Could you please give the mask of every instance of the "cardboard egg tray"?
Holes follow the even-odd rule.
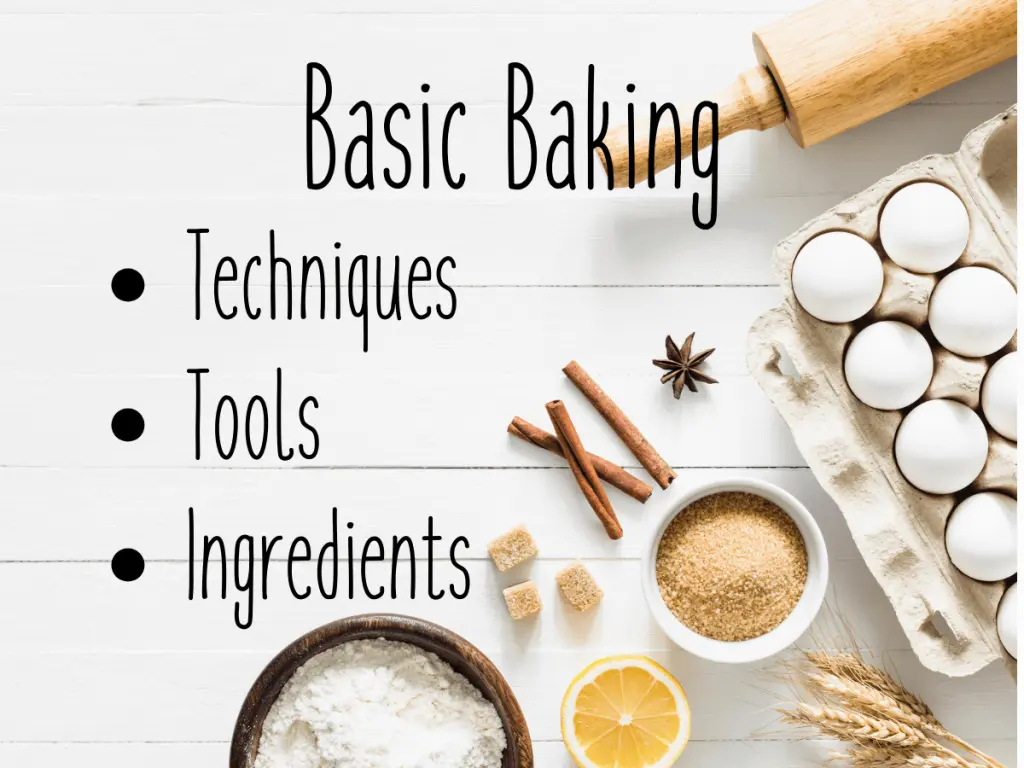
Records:
[[[860,403],[845,383],[843,360],[847,344],[860,329],[880,319],[900,320],[920,329],[934,346],[935,373],[924,399],[947,398],[961,401],[982,415],[979,401],[982,381],[990,365],[1017,345],[1017,335],[1006,348],[987,358],[964,359],[938,346],[927,327],[928,301],[938,279],[957,267],[975,265],[993,268],[1017,285],[1016,246],[1016,138],[1017,106],[971,131],[956,154],[929,156],[907,166],[809,222],[774,248],[774,266],[785,294],[785,302],[759,317],[749,333],[748,367],[790,427],[797,444],[819,482],[838,505],[868,566],[887,594],[916,654],[925,666],[953,677],[972,674],[996,659],[1003,659],[1015,675],[1016,664],[1003,648],[996,633],[996,609],[1009,582],[981,583],[964,576],[950,563],[943,540],[947,518],[957,503],[978,490],[997,490],[1017,497],[1016,445],[989,429],[989,457],[982,474],[971,487],[953,495],[928,495],[909,485],[898,468],[892,451],[897,430],[908,410],[885,413]],[[814,236],[830,230],[846,230],[869,240],[882,257],[885,277],[881,297],[868,315],[850,324],[828,324],[802,311],[791,288],[791,267],[801,247]],[[885,257],[878,233],[879,214],[891,193],[914,181],[938,181],[959,194],[970,216],[970,235],[965,253],[953,266],[934,275],[912,274]]]

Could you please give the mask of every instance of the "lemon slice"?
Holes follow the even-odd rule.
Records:
[[[690,735],[690,713],[685,693],[679,683],[663,668],[648,658],[640,656],[616,656],[599,660],[589,666],[573,680],[563,699],[561,714],[563,741],[579,768],[669,768],[684,750]]]

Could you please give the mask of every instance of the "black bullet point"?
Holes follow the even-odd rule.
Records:
[[[126,442],[130,442],[139,438],[142,434],[144,430],[144,422],[143,418],[139,412],[133,409],[122,409],[117,412],[112,419],[111,426],[114,435],[119,439]]]
[[[114,294],[119,300],[126,302],[132,302],[139,298],[143,293],[145,286],[145,282],[141,274],[134,269],[126,268],[118,271],[113,277],[111,283],[111,287]]]
[[[141,577],[145,568],[145,560],[136,549],[126,548],[118,551],[111,560],[112,571],[116,578],[125,582],[132,582]]]

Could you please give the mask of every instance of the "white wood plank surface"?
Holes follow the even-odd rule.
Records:
[[[70,744],[34,743],[24,744],[0,743],[0,760],[10,760],[12,764],[25,764],[30,760],[47,765],[63,765],[71,759],[106,768],[136,768],[139,764],[153,768],[180,768],[183,764],[195,768],[222,768],[227,759],[228,747],[226,743],[150,743],[78,743]],[[685,764],[728,766],[732,768],[761,768],[766,765],[788,768],[822,764],[838,746],[832,742],[816,741],[791,742],[762,739],[755,741],[692,741],[686,751]],[[573,768],[575,764],[561,742],[534,742],[534,754],[537,765],[553,768]],[[986,740],[975,743],[979,749],[1003,761],[1010,761],[1016,745],[1012,740]]]
[[[0,249],[13,257],[5,265],[5,289],[34,286],[87,286],[107,293],[111,274],[129,264],[144,274],[147,286],[190,286],[194,272],[194,240],[187,229],[213,225],[203,241],[203,284],[210,285],[218,259],[229,254],[243,265],[258,253],[266,266],[270,228],[274,229],[277,255],[300,261],[303,254],[331,257],[334,242],[342,242],[346,268],[351,258],[364,253],[392,260],[397,254],[405,266],[421,254],[436,264],[447,254],[456,259],[457,268],[446,273],[446,280],[455,286],[696,285],[776,285],[769,260],[764,257],[763,242],[780,239],[842,198],[833,193],[768,197],[739,193],[722,206],[720,222],[710,231],[696,232],[685,203],[676,198],[638,199],[631,196],[584,200],[569,196],[557,208],[542,200],[510,197],[471,200],[454,197],[448,200],[366,197],[343,204],[317,196],[300,203],[292,199],[252,200],[198,200],[188,197],[119,198],[113,206],[107,197],[82,199],[61,206],[61,227],[50,227],[55,201],[51,197],[5,199],[5,225],[0,231]],[[88,260],[80,258],[83,243],[108,242]],[[266,273],[253,275],[253,284],[268,284]],[[335,282],[328,263],[328,284]]]
[[[598,177],[595,190],[586,189],[586,138],[576,137],[577,190],[553,190],[540,178],[520,192],[508,190],[505,106],[487,103],[469,110],[452,141],[452,170],[466,169],[466,185],[456,192],[439,183],[440,141],[431,147],[432,187],[394,190],[378,181],[375,190],[351,189],[340,182],[319,191],[305,190],[304,107],[296,106],[199,105],[153,108],[138,105],[65,107],[0,107],[0,196],[67,198],[109,196],[114,199],[169,195],[208,199],[290,199],[296,203],[317,200],[416,200],[428,196],[438,200],[512,199],[577,200],[608,198],[630,206],[624,195],[607,191]],[[920,104],[882,117],[826,143],[801,151],[785,132],[749,133],[734,135],[719,156],[719,199],[723,221],[742,222],[743,206],[731,213],[728,201],[738,194],[765,197],[817,194],[839,195],[837,202],[926,153],[956,151],[965,133],[1012,103],[1012,95],[999,104]],[[687,223],[692,192],[710,193],[709,181],[699,180],[684,166],[681,191],[659,181],[655,189],[639,188],[631,193],[637,199],[670,197],[680,203],[680,214]],[[546,147],[565,126],[547,119],[534,125],[539,146]],[[525,162],[527,141],[518,131],[514,140],[518,163]],[[619,101],[610,108],[612,122],[625,120],[625,104]],[[378,170],[400,159],[396,153],[378,161]],[[690,236],[697,239],[701,232],[690,224]],[[354,135],[351,124],[343,148]]]
[[[40,584],[58,613],[83,628],[71,639],[50,636],[34,623],[9,630],[8,641],[13,649],[66,651],[87,639],[89,647],[145,650],[148,637],[133,637],[132,626],[140,621],[159,630],[163,649],[231,649],[238,639],[231,615],[241,592],[229,588],[229,598],[188,603],[188,507],[194,508],[196,550],[201,558],[203,536],[223,536],[229,549],[242,533],[255,537],[258,562],[260,537],[283,536],[269,571],[269,601],[256,600],[246,647],[278,648],[312,623],[325,623],[338,615],[385,609],[428,616],[470,636],[482,646],[500,645],[510,628],[499,589],[530,577],[540,585],[549,608],[531,637],[531,650],[560,650],[563,630],[575,623],[561,611],[552,576],[571,558],[585,558],[608,593],[603,611],[578,623],[593,644],[614,648],[631,641],[646,649],[671,648],[637,598],[640,559],[650,529],[690,484],[736,475],[736,470],[682,470],[672,493],[659,494],[644,506],[613,492],[613,498],[628,535],[620,542],[609,542],[565,470],[374,470],[289,472],[80,470],[6,470],[0,476],[11,497],[10,508],[26,520],[24,543],[0,542],[0,562],[7,560],[8,578],[0,580],[0,601],[27,612],[36,596],[20,589],[26,578]],[[357,581],[354,600],[349,600],[346,566],[342,563],[338,602],[313,596],[299,604],[280,597],[287,591],[285,565],[289,542],[304,535],[317,551],[331,539],[333,506],[337,506],[342,559],[350,532],[358,552],[368,537],[411,536],[418,544],[432,516],[435,534],[442,536],[435,555],[438,586],[454,582],[462,590],[462,576],[447,563],[450,544],[458,536],[467,536],[468,544],[456,551],[474,586],[465,603],[448,597],[432,605],[425,597],[428,552],[421,543],[416,551],[417,599],[410,599],[408,551],[399,567],[400,596],[375,601],[366,597]],[[803,499],[821,521],[832,563],[831,612],[825,613],[815,634],[834,634],[835,612],[857,628],[860,645],[878,650],[906,650],[909,644],[858,553],[833,502],[817,486],[807,469],[745,472],[778,484]],[[498,576],[486,558],[485,544],[509,525],[511,520],[524,522],[542,545],[538,563]],[[107,562],[113,550],[129,541],[147,557],[146,590],[134,590],[110,578]],[[390,581],[390,565],[377,563],[370,572],[370,590]],[[315,572],[300,563],[295,572],[300,589],[315,582]],[[124,613],[124,622],[94,623],[95,612]],[[220,578],[209,581],[212,595],[219,594]],[[57,510],[77,509],[74,520]],[[480,499],[488,499],[482,521]],[[382,497],[381,486],[396,489]],[[198,581],[200,564],[191,566]]]
[[[0,447],[0,463],[10,466],[334,466],[406,466],[423,467],[552,466],[558,459],[514,441],[504,430],[515,414],[543,427],[545,402],[559,398],[566,400],[579,429],[584,430],[593,451],[621,464],[635,465],[628,451],[554,365],[548,375],[499,374],[483,385],[471,372],[458,377],[433,371],[412,382],[405,374],[372,371],[335,376],[314,374],[284,378],[283,447],[295,451],[289,462],[279,460],[275,449],[276,429],[272,424],[268,451],[260,463],[248,457],[243,438],[230,462],[216,455],[212,429],[217,401],[204,406],[200,461],[194,461],[194,381],[185,373],[152,378],[104,376],[11,375],[5,384],[9,399],[0,405],[0,418],[21,440]],[[695,467],[802,466],[803,462],[782,422],[749,376],[724,376],[711,394],[680,406],[649,372],[650,354],[642,358],[643,376],[615,372],[613,368],[587,363],[594,377],[621,402],[670,464]],[[223,377],[218,395],[231,394],[244,405],[258,392],[274,407],[275,371],[269,365],[262,376]],[[123,407],[135,407],[147,421],[146,433],[135,443],[120,443],[109,430],[113,414]],[[301,397],[317,395],[320,408],[306,412],[320,434],[320,452],[310,461],[298,459],[299,446],[312,451],[313,441],[294,419]],[[465,403],[460,418],[438,407],[443,402]],[[49,414],[47,419],[37,419],[38,408]],[[76,425],[70,436],[66,428],[69,422]]]
[[[0,66],[21,69],[24,76],[0,83],[0,105],[148,105],[203,104],[304,105],[306,62],[320,61],[333,74],[335,105],[364,99],[376,104],[421,103],[420,83],[430,83],[430,103],[504,104],[508,62],[521,60],[533,74],[537,107],[567,99],[584,106],[587,92],[587,64],[595,65],[598,98],[626,101],[626,82],[638,84],[632,100],[641,106],[653,98],[695,103],[730,83],[739,67],[755,64],[749,34],[783,14],[702,13],[696,21],[670,13],[664,20],[645,14],[606,14],[593,7],[586,13],[548,14],[539,25],[534,16],[522,14],[333,14],[310,17],[292,14],[230,15],[133,15],[121,17],[114,26],[103,15],[21,15],[8,18],[0,31]],[[1010,62],[941,94],[924,96],[924,103],[1003,104],[1015,72]],[[643,70],[635,57],[621,55],[623,40],[644,40]],[[25,53],[14,42],[45,34],[50,45]],[[418,63],[415,69],[382,65],[396,51]],[[714,55],[695,55],[710,37],[716,40]],[[120,56],[108,55],[115,45]],[[563,54],[568,44],[574,55]]]
[[[746,13],[790,12],[809,5],[808,0],[724,0],[711,7],[702,3],[687,4],[665,0],[595,0],[589,3],[578,0],[525,0],[496,7],[485,0],[338,0],[297,0],[288,4],[289,11],[319,15],[340,14],[418,14],[453,13],[498,15],[564,13],[581,14],[595,12],[632,13],[652,13],[691,16]],[[95,0],[86,11],[95,15],[151,14],[156,15],[191,14],[229,14],[242,17],[251,14],[282,13],[282,4],[273,0],[214,0],[208,3],[197,0],[155,0],[144,4],[123,0]],[[82,7],[63,0],[4,0],[0,5],[0,13],[26,15],[66,15],[86,12]]]
[[[586,65],[596,65],[598,97],[610,100],[613,124],[625,118],[626,82],[636,82],[635,102],[705,99],[753,61],[749,33],[810,0],[509,0],[500,4],[475,0],[146,0],[0,0],[0,346],[0,766],[115,768],[224,765],[235,714],[253,678],[281,646],[320,623],[366,610],[401,611],[443,623],[479,645],[507,675],[530,721],[539,768],[569,768],[556,723],[567,681],[596,656],[646,652],[680,677],[694,708],[693,740],[680,766],[820,766],[835,744],[805,740],[773,723],[772,704],[783,691],[760,664],[724,668],[675,650],[644,608],[638,584],[644,543],[658,516],[691,484],[739,474],[774,482],[803,500],[823,528],[831,558],[830,606],[801,644],[834,643],[838,615],[932,705],[950,728],[1013,767],[1016,763],[1015,681],[997,664],[968,679],[947,679],[922,669],[833,503],[818,485],[780,419],[745,370],[745,336],[752,319],[780,299],[769,257],[774,243],[817,214],[923,154],[954,151],[967,131],[1016,100],[1016,63],[1007,63],[812,149],[800,151],[783,131],[733,137],[719,148],[719,222],[705,233],[690,221],[691,194],[710,191],[686,169],[682,190],[586,191],[585,133],[577,128],[576,191],[506,187],[506,63],[522,60],[536,79],[532,119],[542,149],[563,127],[545,116],[558,99],[571,99],[585,128]],[[343,254],[457,260],[447,279],[459,298],[454,320],[371,321],[367,355],[354,320],[224,321],[213,319],[210,292],[215,258],[266,255],[268,230],[276,232],[279,256]],[[442,587],[464,578],[448,561],[448,546],[457,536],[472,589],[465,599],[426,599],[427,551],[396,567],[403,586],[415,570],[418,596],[348,598],[344,560],[339,598],[288,598],[286,549],[271,553],[268,600],[255,599],[251,629],[234,626],[234,599],[188,600],[188,507],[195,509],[198,535],[307,537],[317,549],[329,539],[332,506],[358,545],[370,536],[424,536],[429,517],[442,540],[433,567]],[[427,81],[436,138],[445,105],[461,99],[468,107],[453,129],[452,166],[467,173],[466,188],[453,193],[441,184],[439,142],[431,149],[432,187],[389,190],[378,174],[396,156],[377,156],[378,189],[304,189],[304,66],[315,59],[329,67],[336,87],[331,115],[342,153],[355,127],[346,109],[361,98],[372,102],[378,123],[395,99],[418,105]],[[544,402],[564,397],[587,447],[650,479],[559,370],[574,357],[614,396],[680,474],[676,484],[644,505],[611,491],[627,536],[609,542],[560,461],[504,432],[515,414],[547,428]],[[209,366],[205,419],[221,393],[273,396],[275,367],[284,368],[287,442],[302,437],[292,414],[302,396],[317,395],[320,453],[310,462],[272,460],[254,461],[216,458],[208,428],[201,462],[192,458],[193,384],[185,368]],[[656,381],[664,336],[688,334],[717,349],[709,367],[722,383],[678,402]],[[597,612],[580,617],[562,605],[552,576],[572,558],[583,558],[608,594]],[[522,521],[541,544],[536,562],[498,575],[484,551],[489,539]],[[536,622],[511,623],[500,589],[526,577],[539,583],[546,607]],[[192,319],[194,252],[186,228],[208,227],[201,322]],[[141,301],[123,305],[110,294],[110,275],[126,266],[140,270],[148,285]],[[111,576],[110,556],[121,547],[136,547],[148,560],[143,578],[128,585]],[[144,413],[147,432],[133,444],[111,436],[111,414],[128,405]],[[375,563],[368,578],[388,582],[391,563]],[[416,297],[437,301],[440,289],[416,287]],[[306,583],[316,575],[307,563],[294,571]],[[252,282],[266,296],[268,275]]]
[[[696,331],[696,344],[717,347],[707,366],[718,377],[746,377],[745,340],[752,318],[782,301],[777,287],[549,287],[455,286],[454,317],[446,321],[435,308],[427,319],[413,318],[407,289],[399,291],[400,318],[379,319],[376,309],[376,289],[369,288],[368,354],[362,353],[363,324],[348,307],[348,286],[341,286],[340,319],[335,318],[335,290],[327,290],[327,318],[319,318],[320,290],[314,285],[307,293],[309,317],[299,318],[301,292],[296,285],[291,298],[294,314],[290,320],[283,316],[288,290],[276,289],[278,320],[270,319],[270,285],[249,288],[253,305],[262,309],[259,320],[245,319],[240,288],[227,284],[217,290],[223,307],[238,307],[238,317],[225,321],[216,314],[211,287],[201,289],[201,320],[194,320],[194,289],[183,286],[149,288],[144,299],[127,306],[113,298],[108,284],[88,287],[52,287],[0,290],[0,323],[14,324],[19,317],[39,329],[34,335],[11,339],[0,354],[0,360],[11,373],[137,376],[187,375],[186,370],[208,359],[212,375],[221,370],[234,377],[260,375],[278,365],[298,378],[308,375],[398,377],[410,368],[433,375],[455,389],[462,378],[482,393],[496,376],[535,377],[558,383],[561,368],[575,357],[597,377],[600,368],[654,384],[648,389],[658,393],[659,371],[650,364],[651,357],[664,357],[664,335],[670,332],[681,341],[685,332]],[[415,306],[420,310],[438,306],[450,314],[453,301],[447,290],[419,285],[414,290]],[[50,323],[54,307],[89,321],[77,324]],[[179,275],[188,280],[193,272],[190,243],[179,259]],[[147,343],[155,327],[175,328],[160,346]],[[635,330],[638,321],[657,329],[645,345]],[[382,291],[385,310],[391,305],[393,291]],[[98,338],[115,342],[99,347],[89,343]],[[362,305],[362,289],[354,288],[357,303]]]
[[[406,529],[418,530],[430,515],[447,531],[468,534],[470,558],[485,558],[485,544],[516,521],[523,521],[541,543],[539,559],[592,558],[640,558],[646,532],[664,510],[673,505],[675,494],[659,493],[643,505],[611,488],[608,494],[630,535],[615,543],[608,539],[564,466],[547,468],[513,469],[323,469],[296,471],[161,469],[4,469],[0,471],[6,509],[19,518],[20,537],[0,537],[0,561],[108,561],[113,539],[131,530],[131,539],[150,559],[182,562],[188,557],[180,538],[186,534],[188,506],[195,507],[202,532],[295,536],[328,534],[332,506],[339,508],[339,519],[356,518],[359,536],[390,536]],[[833,558],[856,559],[858,554],[837,508],[806,469],[743,469],[680,469],[673,490],[741,474],[777,484],[802,500],[816,514]],[[522,457],[539,454],[539,449],[524,445]],[[59,527],[61,536],[50,535]]]
[[[259,393],[274,407],[276,366],[282,367],[285,444],[295,447],[306,434],[295,417],[301,400],[312,394],[320,405],[309,418],[320,430],[320,452],[309,464],[316,466],[554,466],[555,458],[516,443],[504,431],[515,414],[545,425],[544,402],[564,396],[593,450],[619,462],[635,464],[624,447],[559,370],[571,359],[578,359],[635,420],[670,463],[682,466],[798,466],[803,464],[779,418],[745,370],[745,334],[753,316],[779,301],[776,288],[739,287],[714,289],[649,287],[641,288],[462,289],[460,309],[451,321],[371,322],[369,354],[362,354],[358,321],[267,321],[265,333],[254,333],[259,323],[191,320],[191,291],[183,288],[153,290],[154,298],[128,307],[110,299],[106,288],[13,291],[0,312],[6,317],[39,317],[37,334],[13,341],[5,351],[10,397],[0,405],[3,420],[22,440],[0,447],[0,462],[8,465],[179,466],[194,463],[195,381],[188,368],[209,367],[200,412],[203,433],[200,465],[225,465],[214,451],[212,427],[219,397],[230,393],[243,404]],[[699,342],[720,347],[708,368],[722,383],[687,401],[674,401],[649,360],[663,356],[663,333],[678,327],[696,330]],[[108,425],[113,413],[130,404],[147,418],[146,450],[114,440]],[[46,307],[55,304],[91,318],[87,324],[47,326]],[[175,325],[179,329],[163,345],[148,344],[153,328]],[[645,349],[635,342],[637,319],[655,330]],[[117,337],[117,344],[97,349],[92,340]],[[230,465],[256,465],[243,451]],[[272,449],[259,464],[282,465]],[[464,413],[434,406],[446,402],[464,405]],[[79,423],[75,438],[66,437],[66,424]],[[45,408],[51,417],[40,423],[35,408]],[[126,313],[136,315],[136,322],[125,325]]]
[[[0,732],[2,741],[159,741],[218,741],[230,732],[243,695],[268,659],[265,651],[175,653],[162,650],[158,653],[109,652],[5,655],[8,679],[27,691],[21,701],[7,700],[0,704],[3,720]],[[696,660],[679,652],[648,651],[648,655],[681,680],[692,702],[694,741],[735,741],[765,736],[791,738],[792,732],[779,727],[770,707],[787,694],[785,686],[772,682],[768,664],[724,667]],[[515,692],[531,727],[531,736],[540,741],[560,741],[558,712],[564,692],[574,677],[603,650],[579,639],[580,647],[544,653],[531,651],[529,633],[522,628],[499,648],[482,648],[500,668]],[[926,690],[938,716],[965,739],[998,739],[1014,728],[1014,710],[998,702],[1012,698],[1015,688],[1003,670],[990,667],[973,678],[974,687],[922,670],[909,651],[889,653],[890,663],[906,685]],[[55,703],[52,689],[28,684],[41,661],[64,683],[68,693]],[[62,713],[61,717],[38,718],[39,709],[48,706]],[[153,718],[154,709],[166,716]]]
[[[384,590],[381,599],[370,599],[363,590],[360,563],[355,562],[351,583],[346,559],[339,564],[337,597],[325,600],[318,590],[315,557],[330,539],[330,516],[320,526],[305,531],[314,555],[314,564],[271,562],[267,568],[268,600],[260,599],[262,564],[228,563],[227,599],[220,597],[219,558],[214,558],[208,582],[210,599],[200,599],[202,563],[190,567],[197,584],[194,601],[189,600],[189,563],[149,561],[143,578],[146,587],[137,589],[111,578],[109,563],[2,563],[4,603],[19,614],[30,612],[37,598],[21,589],[26,580],[50,596],[48,607],[77,629],[70,637],[56,637],[38,624],[18,624],[7,629],[5,644],[12,652],[66,652],[83,647],[105,651],[146,652],[157,636],[162,651],[231,651],[241,643],[235,615],[244,627],[244,647],[271,654],[308,629],[344,615],[381,611],[423,616],[447,626],[490,652],[518,638],[531,653],[562,653],[582,641],[595,655],[627,648],[637,652],[669,651],[673,647],[654,622],[640,594],[641,565],[637,559],[587,559],[588,567],[606,592],[601,611],[593,616],[576,616],[561,601],[553,577],[571,560],[548,559],[510,575],[497,575],[488,560],[465,558],[465,547],[457,550],[465,575],[447,561],[454,536],[468,533],[435,519],[433,533],[439,536],[432,568],[422,538],[428,531],[426,521],[392,527],[383,538],[384,552],[390,557],[393,535],[411,537],[417,549],[415,567],[407,561],[408,546],[404,547],[395,573],[398,597],[391,599],[392,563],[368,563],[366,577],[368,590]],[[833,604],[851,624],[865,628],[859,641],[866,647],[880,651],[904,650],[908,643],[860,559],[832,559]],[[538,621],[514,625],[508,615],[500,590],[530,577],[538,584],[548,614]],[[229,557],[236,539],[199,516],[199,535],[217,533],[226,537]],[[234,587],[236,575],[245,584],[252,574],[256,585],[252,610],[247,606],[248,594]],[[291,598],[287,581],[289,571],[298,590],[313,590],[304,601]],[[339,541],[343,559],[349,532],[344,526],[351,517],[341,517]],[[112,538],[111,546],[135,543],[128,528]],[[358,556],[366,539],[359,525],[351,531]],[[174,539],[188,543],[184,514]],[[471,596],[459,601],[450,592],[464,589],[468,577]],[[815,632],[823,635],[832,621],[827,611]],[[439,599],[433,602],[427,595],[428,571]],[[274,554],[286,558],[290,541],[286,539]],[[201,558],[201,539],[195,545]],[[330,569],[323,576],[331,584]]]

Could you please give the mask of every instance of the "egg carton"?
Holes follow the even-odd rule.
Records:
[[[909,408],[890,412],[876,410],[860,402],[847,387],[843,370],[844,353],[852,337],[865,326],[882,319],[899,320],[922,330],[933,347],[935,367],[930,387],[922,399],[945,398],[957,400],[978,411],[982,380],[993,361],[1017,346],[1016,334],[1006,347],[988,358],[966,359],[939,347],[927,330],[928,300],[939,279],[954,268],[971,265],[991,267],[1017,285],[1016,244],[1016,143],[1017,105],[969,133],[956,154],[928,156],[908,165],[813,220],[775,246],[773,261],[786,301],[756,319],[748,339],[748,368],[785,420],[817,480],[837,503],[865,560],[891,602],[917,656],[927,668],[953,676],[968,675],[1001,658],[1016,675],[1016,664],[1003,648],[996,631],[996,610],[1009,582],[981,583],[961,574],[950,562],[944,543],[945,522],[958,502],[981,489],[1017,495],[1016,444],[989,430],[989,456],[984,469],[972,486],[957,494],[940,496],[921,492],[907,482],[896,464],[893,449],[896,432]],[[831,324],[815,319],[798,305],[791,282],[791,268],[800,248],[816,235],[835,230],[849,231],[868,240],[883,258],[884,282],[880,299],[866,316],[852,323]],[[879,220],[882,207],[894,191],[914,181],[935,181],[958,193],[971,217],[968,245],[955,265],[934,275],[909,273],[886,257],[879,241]]]

